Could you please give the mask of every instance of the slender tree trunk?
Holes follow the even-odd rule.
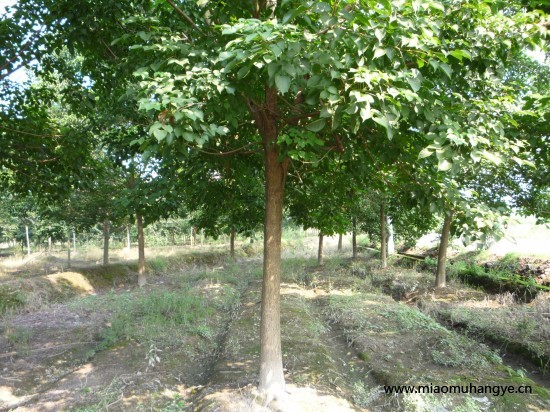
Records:
[[[68,234],[67,241],[67,250],[68,264],[68,268],[71,268],[71,246],[70,235],[70,231],[66,234]]]
[[[386,227],[386,223],[385,206],[383,202],[380,207],[380,212],[381,234],[381,267],[386,269],[387,265],[387,248]]]
[[[103,254],[103,264],[104,266],[108,265],[109,261],[109,243],[110,233],[109,235],[110,228],[110,224],[108,219],[104,219],[103,226],[103,235],[104,239]]]
[[[204,243],[205,238],[204,233],[204,229],[201,229],[200,240],[201,245],[205,244]]]
[[[195,242],[195,231],[194,227],[191,227],[190,232],[190,245],[193,246],[194,246]]]
[[[48,254],[51,254],[52,250],[52,238],[50,234],[48,237]],[[48,231],[51,231],[51,227],[50,224],[48,227]]]
[[[343,240],[343,235],[341,234],[339,234],[338,243],[338,249],[337,249],[340,254],[342,252]]]
[[[74,229],[72,233],[73,241],[73,249],[76,254],[76,234]]]
[[[356,228],[357,224],[356,223],[356,219],[354,216],[352,219],[352,258],[355,259],[357,258],[357,247]]]
[[[446,287],[446,262],[447,250],[449,241],[450,233],[450,229],[452,221],[452,214],[450,213],[445,216],[438,253],[438,260],[435,287]]]
[[[258,104],[251,101],[247,101],[248,106],[255,121],[263,141],[265,172],[265,196],[266,206],[264,232],[264,253],[261,310],[260,343],[260,368],[259,391],[266,395],[266,402],[283,397],[285,386],[282,359],[280,328],[280,287],[281,265],[281,243],[284,189],[289,159],[279,160],[279,154],[276,144],[278,135],[277,126],[278,109],[277,104],[277,91],[273,88],[265,87],[265,104]]]
[[[388,240],[387,245],[388,243],[388,250],[387,248],[388,255],[391,255],[395,253],[395,246],[394,237],[393,226],[391,218],[388,215],[387,220],[388,236]]]
[[[324,264],[323,247],[323,242],[324,236],[320,231],[319,235],[318,254],[318,265],[321,266]]]
[[[234,261],[235,259],[235,230],[233,226],[231,227],[230,238],[230,256]]]
[[[27,254],[29,257],[31,254],[31,250],[29,234],[29,228],[27,224],[25,227],[26,236]]]
[[[130,229],[129,225],[126,225],[127,239],[127,250],[130,251],[131,249],[131,238]]]
[[[145,252],[144,254],[145,245],[143,229],[143,221],[141,213],[136,213],[136,219],[138,234],[138,285],[141,287],[146,284],[145,265]]]

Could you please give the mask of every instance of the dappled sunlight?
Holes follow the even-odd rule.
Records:
[[[281,283],[281,287],[280,292],[281,295],[298,295],[310,299],[318,297],[320,295],[324,295],[327,293],[320,289],[306,289],[296,284]]]
[[[0,407],[8,407],[12,404],[20,399],[22,399],[14,395],[14,388],[6,386],[0,386]],[[7,379],[5,378],[3,377],[3,379]]]
[[[500,303],[495,300],[489,299],[485,299],[481,300],[471,300],[458,303],[455,303],[455,306],[465,308],[500,308],[508,305],[505,305]]]
[[[79,273],[75,272],[63,272],[45,276],[45,278],[54,285],[64,287],[63,283],[67,283],[75,289],[79,290],[81,294],[95,294],[96,292],[94,288],[86,277]]]
[[[357,411],[358,409],[350,404],[348,400],[338,396],[322,393],[315,389],[310,387],[302,387],[292,384],[287,384],[286,387],[285,395],[282,399],[271,402],[267,407],[263,406],[264,402],[264,398],[253,385],[249,385],[244,388],[237,389],[227,388],[221,388],[217,391],[206,395],[201,401],[197,410],[217,410],[227,412],[259,412],[277,410],[288,412],[322,412],[345,411]]]

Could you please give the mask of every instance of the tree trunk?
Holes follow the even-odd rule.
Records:
[[[66,234],[68,234],[67,241],[67,250],[68,264],[68,268],[71,268],[71,248],[70,235],[70,231]]]
[[[108,265],[109,261],[109,239],[110,235],[109,234],[110,227],[109,221],[108,219],[104,219],[103,226],[104,247],[103,248],[103,264],[104,266]]]
[[[31,254],[31,249],[30,245],[29,230],[28,225],[26,225],[25,228],[26,236],[27,254],[29,257]]]
[[[201,229],[200,240],[201,247],[204,243],[205,238],[204,233],[204,229]]]
[[[342,252],[343,240],[343,235],[341,234],[339,234],[338,243],[338,249],[337,249],[340,254]]]
[[[385,206],[383,202],[380,207],[380,212],[381,234],[381,267],[386,269],[387,265],[387,248],[386,227],[386,223]]]
[[[195,240],[195,232],[194,227],[191,227],[190,232],[190,245],[193,246],[194,246]]]
[[[230,238],[230,256],[234,261],[235,259],[235,231],[234,227],[231,227]]]
[[[143,221],[141,213],[136,213],[136,218],[138,234],[138,285],[141,287],[146,284],[145,265],[145,255],[144,251],[145,245],[143,229]]]
[[[395,253],[395,246],[394,237],[393,226],[392,222],[391,217],[387,217],[388,238],[388,243],[387,241],[388,246],[387,251],[389,256]]]
[[[449,241],[450,233],[450,229],[452,221],[452,215],[450,212],[445,218],[442,230],[441,239],[438,252],[438,260],[435,287],[446,287],[446,262],[447,250]]]
[[[130,251],[131,249],[131,240],[130,229],[129,225],[126,225],[127,237],[127,250]]]
[[[260,345],[260,368],[259,391],[266,395],[266,404],[275,399],[279,399],[284,395],[285,385],[283,369],[280,330],[280,286],[281,264],[281,243],[284,189],[289,159],[279,160],[279,154],[276,144],[278,135],[277,126],[278,109],[277,104],[277,91],[273,88],[266,87],[265,104],[258,104],[251,101],[247,101],[248,106],[255,121],[263,141],[265,173],[265,198],[266,206],[264,232],[264,253],[261,310]]]
[[[52,248],[52,239],[50,235],[48,238],[48,254],[51,254]]]
[[[355,217],[353,217],[352,220],[352,258],[355,259],[357,258],[357,247],[356,230],[356,226],[357,226]]]
[[[76,234],[74,229],[72,233],[73,237],[73,249],[76,254]]]
[[[319,233],[318,255],[318,265],[321,266],[324,264],[323,253],[323,243],[324,235],[321,233]]]

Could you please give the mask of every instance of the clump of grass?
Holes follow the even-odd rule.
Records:
[[[156,257],[152,259],[149,259],[147,263],[150,269],[154,272],[161,273],[165,272],[168,266],[168,262],[167,262],[166,258],[159,256]]]
[[[30,349],[30,341],[32,337],[32,332],[30,329],[22,327],[8,327],[5,332],[5,336],[8,342],[13,345],[18,353],[25,355],[29,353]]]
[[[102,347],[111,346],[122,340],[136,340],[140,342],[177,343],[184,334],[193,334],[210,338],[211,334],[207,320],[214,312],[214,308],[203,301],[200,296],[189,291],[159,291],[151,292],[147,295],[138,295],[126,294],[118,295],[113,301],[111,306],[113,314],[110,327],[102,332]]]
[[[455,305],[436,308],[434,314],[441,319],[454,325],[458,325],[465,328],[471,332],[501,344],[506,344],[507,350],[519,353],[530,358],[544,370],[548,368],[550,353],[547,343],[550,336],[550,329],[546,318],[550,304],[550,293],[541,293],[529,304],[509,304],[505,302],[499,306],[488,307],[482,303],[473,307],[466,307],[462,305]]]
[[[449,332],[439,339],[434,345],[430,353],[432,360],[437,364],[450,367],[459,367],[466,368],[485,367],[492,363],[497,364],[501,363],[500,357],[483,344],[477,342],[460,335]]]
[[[26,297],[24,293],[20,290],[14,289],[6,285],[0,285],[0,315],[1,315],[7,312],[24,306],[26,302]]]
[[[353,388],[353,400],[355,404],[361,408],[368,408],[372,403],[375,400],[380,396],[380,387],[368,388],[363,382],[359,381],[354,383]]]

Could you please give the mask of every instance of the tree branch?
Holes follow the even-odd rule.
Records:
[[[171,0],[166,0],[169,5],[182,17],[186,20],[196,29],[202,34],[204,35],[204,33],[193,21],[186,13],[182,10]]]

